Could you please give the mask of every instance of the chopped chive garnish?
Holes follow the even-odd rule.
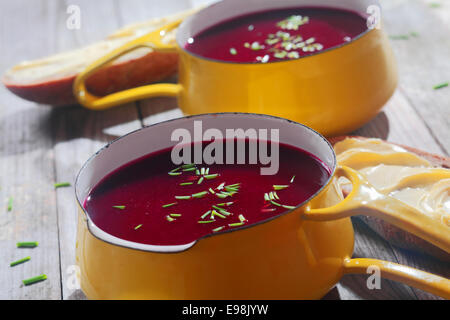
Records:
[[[215,194],[214,190],[212,188],[208,188],[210,189],[208,190],[211,194]]]
[[[295,175],[293,176],[292,177],[290,181],[290,183],[293,183],[296,176]]]
[[[444,83],[433,86],[434,91],[435,90],[443,88],[449,86],[449,83],[447,82],[445,83]]]
[[[265,193],[264,196],[264,200],[266,201],[270,201],[270,198],[268,193]]]
[[[126,208],[126,206],[122,205],[113,205],[115,206],[111,206],[116,209],[121,209],[122,210]]]
[[[276,192],[274,190],[273,194],[275,198],[275,199],[279,200],[280,199]]]
[[[177,176],[183,174],[180,172],[169,172],[168,174],[172,176]]]
[[[226,217],[215,210],[212,210],[212,214],[213,216],[217,216],[223,219],[227,218]]]
[[[181,185],[179,186],[191,185],[194,183],[192,182],[184,182],[179,184]]]
[[[174,202],[172,203],[167,204],[161,206],[164,208],[166,208],[177,204],[177,202]]]
[[[218,190],[222,190],[225,185],[225,182],[221,183],[216,189]]]
[[[229,197],[228,196],[228,195],[220,193],[216,193],[216,196],[222,199]]]
[[[191,196],[175,196],[176,199],[183,200],[191,199]]]
[[[238,217],[241,222],[246,222],[247,220],[241,213]]]
[[[217,175],[219,174],[208,174],[204,175],[204,178],[209,179],[213,179],[219,176]]]
[[[274,205],[278,206],[282,206],[282,205],[272,200],[269,201]]]
[[[293,206],[285,205],[280,205],[284,208],[289,209],[294,209],[297,207]]]
[[[193,199],[194,198],[201,198],[208,194],[208,192],[207,191],[203,191],[198,193],[192,194]]]
[[[47,279],[47,276],[44,274],[41,275],[27,279],[26,279],[22,281],[24,285],[30,285],[38,282],[43,281]]]
[[[7,210],[8,212],[12,211],[13,205],[13,197],[9,197],[8,200]]]
[[[201,217],[201,219],[205,219],[211,212],[211,210],[208,210],[208,211],[204,213]]]
[[[55,190],[56,188],[67,187],[71,186],[72,185],[68,182],[61,182],[59,183],[55,183],[54,185]]]
[[[240,223],[236,223],[228,224],[228,226],[232,227],[244,225],[244,222],[238,222]]]
[[[197,183],[197,184],[201,184],[203,182],[204,178],[203,176],[201,177],[200,178]]]
[[[174,221],[176,220],[169,215],[167,215],[166,218],[166,220],[170,222]]]
[[[183,169],[184,173],[185,172],[195,171],[197,169],[194,167],[189,168]]]
[[[261,212],[272,212],[276,210],[275,208],[265,208],[261,209]]]
[[[220,231],[226,227],[222,226],[217,228],[216,228],[211,231],[216,232]]]
[[[202,224],[207,223],[211,223],[216,221],[214,220],[208,220],[204,221],[198,221],[198,223]]]
[[[277,190],[282,190],[289,187],[288,185],[273,185],[273,189],[279,191]]]
[[[272,200],[276,199],[275,198],[273,194],[273,192],[271,192],[267,195],[269,196],[269,201]]]
[[[138,225],[134,228],[136,230],[142,227],[142,224],[140,224]]]
[[[170,171],[171,172],[173,173],[176,172],[182,168],[183,167],[178,167]]]
[[[200,171],[200,174],[203,175],[205,174],[205,169],[203,166]]]
[[[189,164],[185,164],[181,166],[183,169],[188,169],[196,166],[194,165],[196,164],[191,164],[193,163]]]
[[[181,217],[181,214],[172,213],[168,215],[172,216],[170,217]]]
[[[227,203],[223,203],[215,204],[218,206],[229,206],[233,204],[233,202],[225,202]]]
[[[205,174],[205,175],[209,175],[209,170],[211,169],[207,168],[206,167]]]
[[[32,248],[37,247],[39,243],[36,241],[32,242],[19,242],[16,244],[18,248]]]
[[[23,258],[19,260],[15,261],[11,263],[10,262],[10,267],[12,267],[23,263],[30,260],[31,259],[28,255],[28,257]]]

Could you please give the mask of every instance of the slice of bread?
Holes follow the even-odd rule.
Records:
[[[119,47],[141,36],[154,31],[171,22],[185,18],[198,10],[197,8],[164,17],[152,19],[148,21],[127,26],[117,31],[106,39],[82,48],[54,55],[41,59],[22,62],[6,71],[2,78],[3,83],[11,92],[24,99],[38,103],[56,106],[74,104],[76,100],[72,92],[72,86],[76,76],[90,64]],[[121,57],[112,63],[102,68],[87,79],[86,84],[88,91],[97,96],[101,96],[131,88],[163,80],[177,73],[178,65],[178,52],[160,52],[144,48],[140,48]],[[175,43],[175,29],[165,35],[163,41],[170,43]]]
[[[414,251],[433,256],[434,257],[449,262],[450,260],[450,254],[422,239],[398,228],[380,219],[367,216],[357,216],[360,219],[379,235],[394,245],[403,249]],[[446,168],[450,168],[450,158],[430,153],[406,146],[392,143],[393,145],[397,145],[403,148],[409,152],[413,153],[427,160],[435,167]],[[333,146],[337,143],[347,138],[368,139],[364,137],[356,136],[341,136],[328,139]],[[344,195],[350,191],[343,188]]]

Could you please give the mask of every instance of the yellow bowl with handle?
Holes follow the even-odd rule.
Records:
[[[445,251],[450,253],[450,235],[447,227],[437,221],[429,219],[421,213],[400,201],[380,193],[355,171],[349,168],[337,166],[335,154],[331,145],[319,134],[306,126],[284,119],[266,115],[234,113],[200,115],[176,119],[156,124],[136,131],[122,137],[107,145],[88,160],[79,173],[75,186],[79,207],[76,258],[81,271],[81,287],[88,297],[94,299],[316,299],[323,296],[347,273],[366,273],[369,267],[379,268],[381,276],[429,291],[450,299],[450,280],[409,267],[390,262],[365,258],[352,259],[354,235],[350,216],[358,214],[376,216],[427,240]],[[323,161],[332,172],[327,182],[317,193],[295,208],[274,218],[219,234],[210,235],[189,243],[172,246],[148,245],[121,239],[104,231],[94,223],[82,206],[91,189],[108,174],[125,164],[150,153],[175,146],[177,142],[171,140],[171,133],[180,127],[194,134],[193,121],[201,121],[204,131],[214,128],[223,132],[227,129],[279,129],[279,143],[288,144],[307,151]],[[344,200],[336,183],[342,175],[353,181],[353,190]]]
[[[396,65],[387,37],[382,29],[369,29],[348,43],[308,56],[293,60],[264,63],[233,63],[208,59],[195,55],[184,49],[188,39],[204,29],[231,18],[248,13],[266,10],[306,6],[336,8],[365,13],[369,7],[376,6],[377,2],[372,0],[277,0],[242,1],[238,0],[224,0],[201,10],[183,21],[177,21],[156,31],[138,38],[92,64],[78,76],[74,84],[74,93],[80,103],[86,107],[97,110],[103,109],[140,99],[161,96],[170,96],[177,97],[179,106],[185,115],[215,112],[254,112],[278,116],[301,122],[327,136],[347,133],[363,125],[376,115],[393,93],[397,83]],[[154,50],[171,51],[176,50],[179,54],[179,84],[163,83],[153,84],[116,93],[103,97],[97,97],[86,91],[85,80],[99,68],[111,62],[120,56],[141,47],[149,47]],[[168,44],[163,42],[160,37],[176,27],[176,44]]]

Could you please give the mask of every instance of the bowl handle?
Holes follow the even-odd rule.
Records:
[[[450,254],[450,228],[442,222],[430,218],[415,208],[399,200],[381,193],[374,187],[358,172],[348,167],[341,166],[336,169],[336,177],[343,176],[352,181],[352,191],[343,201],[331,207],[314,209],[308,206],[302,216],[303,219],[320,221],[333,220],[356,215],[365,215],[380,218],[431,243]]]
[[[348,259],[344,260],[344,274],[367,274],[370,267],[378,267],[381,273],[380,276],[391,280],[401,282],[408,285],[431,293],[442,297],[446,299],[450,299],[450,280],[433,274],[410,267],[391,262],[374,259],[362,258],[355,259]]]
[[[152,84],[122,91],[107,95],[103,97],[98,97],[89,93],[86,88],[85,82],[88,77],[100,68],[110,63],[123,55],[139,48],[146,47],[162,52],[167,51],[171,52],[176,51],[176,45],[164,43],[161,38],[168,32],[178,27],[182,20],[177,20],[141,37],[135,39],[116,49],[89,65],[76,77],[73,87],[73,92],[79,103],[90,109],[99,110],[105,109],[114,106],[142,99],[158,96],[177,96],[181,90],[181,85],[177,84],[165,83]]]
[[[429,218],[418,210],[392,197],[382,194],[375,188],[358,172],[348,167],[341,166],[336,169],[336,177],[343,176],[350,180],[352,184],[352,191],[344,200],[333,206],[325,208],[313,209],[309,206],[305,208],[302,218],[307,220],[324,221],[338,219],[360,214],[377,217],[428,241],[447,252],[450,252],[450,228],[439,221]],[[409,267],[394,263],[375,259],[345,259],[344,264],[344,273],[366,273],[369,266],[376,266],[380,268],[381,276],[392,280],[401,282],[430,292],[446,298],[450,300],[450,280],[445,278]]]

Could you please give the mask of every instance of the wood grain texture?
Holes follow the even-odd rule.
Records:
[[[21,100],[7,93],[5,88],[1,87],[0,92],[0,259],[0,299],[61,299],[59,252],[57,217],[53,185],[54,177],[54,157],[50,127],[50,109]],[[9,66],[18,60],[33,58],[33,55],[47,55],[54,49],[54,37],[46,37],[46,33],[51,32],[54,17],[51,13],[53,4],[44,0],[34,2],[36,6],[29,6],[27,1],[18,1],[2,3],[0,23],[0,46],[2,50],[0,62],[0,72],[4,72]],[[22,280],[42,274],[47,274],[48,280],[29,286],[22,286]],[[17,241],[39,241],[39,247],[32,249],[16,249]],[[14,267],[9,267],[9,263],[29,255],[32,260]],[[13,197],[12,211],[6,211],[8,197]],[[27,41],[19,41],[19,36],[26,37]]]

